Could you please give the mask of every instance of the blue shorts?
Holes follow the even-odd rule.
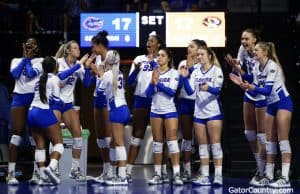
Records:
[[[15,93],[13,94],[13,98],[11,106],[14,107],[27,107],[25,106],[29,107],[34,97],[34,93],[21,94]]]
[[[194,114],[195,104],[195,100],[188,99],[182,98],[180,98],[177,104],[177,110],[179,114],[189,115],[193,115]]]
[[[134,109],[141,108],[150,108],[150,106],[151,108],[152,98],[143,97],[137,96],[135,96],[134,107]]]
[[[73,105],[72,101],[71,103],[63,103],[65,104],[61,107],[58,107],[54,106],[56,107],[51,107],[52,110],[57,110],[61,112],[62,115],[63,113],[74,108]]]
[[[110,122],[115,123],[120,123],[125,125],[129,123],[130,119],[130,112],[127,106],[128,105],[123,105],[121,106],[116,108],[110,111],[109,112],[109,118]]]
[[[245,94],[244,97],[244,102],[247,102],[252,104],[256,107],[254,108],[262,108],[267,106],[267,102],[266,98],[265,100],[260,100],[256,101],[249,99]]]
[[[31,128],[41,128],[43,129],[55,124],[59,122],[58,121],[54,114],[52,109],[43,109],[35,107],[33,107],[29,109],[28,116],[27,115],[28,127]]]
[[[105,98],[101,97],[94,97],[94,108],[103,109],[101,108],[106,108],[107,106],[107,101],[105,96]]]
[[[151,112],[150,114],[150,118],[160,118],[165,119],[174,118],[178,118],[178,116],[177,112],[173,112],[164,114],[158,114]]]
[[[270,115],[275,116],[278,111],[281,110],[287,110],[291,112],[293,112],[293,104],[291,100],[290,96],[289,96],[285,98],[280,100],[280,101],[273,103],[268,105],[267,108],[266,112]]]
[[[206,125],[208,121],[217,120],[223,120],[224,119],[224,115],[222,114],[215,116],[204,119],[196,118],[194,118],[194,122],[197,123],[201,124]]]

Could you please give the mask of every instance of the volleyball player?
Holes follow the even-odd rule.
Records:
[[[215,174],[213,182],[214,185],[223,185],[222,172],[222,166],[223,154],[220,139],[221,141],[221,135],[223,120],[224,118],[219,96],[223,82],[223,75],[222,70],[214,52],[211,48],[205,47],[201,47],[198,51],[198,59],[201,66],[192,73],[189,82],[187,78],[188,72],[186,66],[180,69],[183,81],[184,88],[188,95],[196,94],[194,116],[195,135],[199,144],[199,154],[201,162],[201,171],[200,176],[195,178],[196,179],[191,182],[196,185],[210,185],[211,183],[209,179],[209,154],[211,148],[215,169]]]

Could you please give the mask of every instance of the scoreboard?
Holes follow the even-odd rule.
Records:
[[[155,31],[165,42],[167,47],[186,47],[191,39],[200,39],[205,40],[210,47],[225,47],[225,16],[224,12],[167,12],[164,14],[153,14],[149,15],[145,14],[141,14],[137,13],[82,13],[80,21],[80,43],[81,47],[91,47],[91,38],[100,31],[105,30],[108,32],[109,47],[136,47],[145,46],[149,33]]]

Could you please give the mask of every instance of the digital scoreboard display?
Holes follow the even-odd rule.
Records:
[[[80,43],[81,47],[91,47],[91,41],[92,37],[102,30],[106,30],[108,33],[109,47],[139,47],[139,13],[82,13],[80,20]]]

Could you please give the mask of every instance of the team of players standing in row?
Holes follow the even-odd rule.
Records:
[[[94,119],[98,145],[104,163],[102,174],[94,180],[109,185],[128,185],[132,180],[132,169],[150,117],[153,139],[154,175],[148,180],[148,184],[161,184],[169,181],[166,168],[166,159],[170,153],[173,169],[173,185],[180,185],[190,181],[196,185],[223,185],[222,164],[223,154],[220,142],[222,129],[223,113],[219,97],[223,82],[223,73],[214,51],[203,41],[195,39],[190,42],[187,49],[187,59],[180,63],[177,71],[173,67],[172,54],[169,49],[164,47],[160,37],[154,33],[150,34],[147,43],[147,54],[138,56],[134,60],[127,80],[129,85],[135,87],[135,98],[132,123],[133,129],[127,158],[124,140],[124,126],[129,122],[130,112],[125,101],[123,73],[119,70],[120,57],[117,51],[108,49],[107,33],[103,31],[92,38],[92,55],[84,55],[79,61],[80,52],[78,44],[74,41],[70,41],[60,47],[55,57],[36,58],[38,45],[35,39],[29,39],[23,44],[24,58],[12,59],[11,72],[16,81],[12,106],[13,130],[9,150],[8,184],[19,184],[14,174],[17,157],[17,147],[21,144],[23,132],[27,123],[33,137],[30,142],[35,148],[35,160],[33,178],[29,181],[43,185],[60,184],[58,161],[64,149],[58,121],[63,121],[72,134],[73,138],[72,163],[70,177],[80,181],[86,181],[80,170],[79,164],[82,142],[80,124],[73,107],[73,94],[76,81],[79,77],[87,88],[93,82],[97,84],[94,93]],[[227,55],[225,60],[234,68],[229,78],[245,91],[243,111],[246,137],[257,162],[257,174],[251,179],[250,184],[257,186],[290,187],[288,174],[290,165],[291,150],[288,138],[293,105],[284,84],[284,75],[276,54],[274,44],[260,41],[255,30],[245,29],[241,37],[241,44],[237,60]],[[191,157],[193,128],[198,143],[201,163],[199,175],[191,178]],[[277,152],[277,136],[282,157],[282,176],[274,181],[274,165]],[[180,172],[180,152],[177,139],[178,127],[182,130],[183,137],[181,147],[183,163],[183,173]],[[46,137],[52,142],[49,166],[45,166],[46,157],[45,142]],[[210,149],[214,162],[214,178],[211,184],[209,177],[209,165]],[[178,101],[174,102],[176,90],[180,90]],[[26,119],[26,110],[30,106],[28,114]]]

